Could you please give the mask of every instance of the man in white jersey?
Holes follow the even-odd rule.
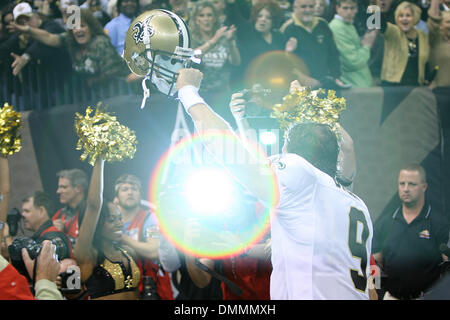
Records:
[[[282,154],[271,158],[271,168],[275,172],[279,188],[279,200],[277,213],[271,222],[272,252],[271,299],[369,299],[367,282],[372,238],[372,224],[368,210],[363,201],[340,186],[334,179],[339,148],[336,136],[329,126],[321,124],[304,124],[295,126],[288,132]],[[196,129],[201,136],[216,130],[232,131],[229,125],[213,111],[197,93],[202,77],[201,71],[191,69],[182,69],[179,74],[177,82],[178,96],[183,105],[194,121]],[[250,161],[244,164],[234,164],[226,163],[227,168],[263,203],[268,203],[271,196],[270,186],[261,182],[265,178],[259,164]],[[205,142],[206,146],[219,160],[224,156],[214,140],[209,137]],[[233,150],[237,152],[246,152],[250,160],[251,154],[245,148],[245,144],[236,142]]]

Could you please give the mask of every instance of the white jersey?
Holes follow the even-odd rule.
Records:
[[[369,299],[367,282],[367,278],[370,274],[370,258],[373,228],[368,210],[363,201],[353,194],[335,183],[331,177],[316,168],[303,158],[295,154],[285,154],[272,157],[271,162],[277,177],[280,190],[280,201],[276,215],[271,222],[272,263],[273,267],[270,285],[271,299],[280,300],[295,299]]]

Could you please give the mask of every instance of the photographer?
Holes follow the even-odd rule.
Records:
[[[35,298],[41,300],[62,300],[62,295],[58,290],[55,283],[57,277],[60,269],[60,265],[55,256],[56,246],[52,245],[50,241],[44,240],[40,254],[35,261],[30,258],[27,249],[22,249],[22,257],[30,278],[33,278],[33,270],[37,262],[34,280],[34,284],[35,295],[33,296],[30,290],[27,279],[23,276],[0,255],[0,277],[3,281],[0,281],[0,300],[31,300]]]
[[[2,251],[0,257],[0,300],[11,299],[32,299],[34,298],[29,288],[28,282],[3,256],[4,251],[3,238],[6,222],[5,224],[8,207],[10,190],[9,163],[7,157],[0,157],[0,193],[1,197],[0,204],[0,240]],[[62,299],[61,293],[57,290],[55,282],[60,268],[58,261],[55,258],[55,247],[48,241],[44,241],[41,253],[37,259],[35,282],[35,298],[43,300],[53,300]],[[22,258],[31,279],[33,276],[33,271],[35,262],[31,260],[26,250],[22,250]]]
[[[22,211],[25,227],[34,231],[35,232],[31,238],[38,243],[40,243],[44,240],[51,240],[55,243],[58,243],[58,254],[61,261],[65,259],[73,257],[71,243],[66,235],[55,227],[50,219],[49,213],[53,211],[51,200],[49,195],[41,191],[37,191],[32,195],[28,196],[23,199],[22,207]]]

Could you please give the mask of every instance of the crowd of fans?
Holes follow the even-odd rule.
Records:
[[[76,1],[32,0],[19,2],[11,1],[0,8],[0,63],[5,71],[17,77],[31,60],[45,67],[67,75],[72,72],[86,76],[89,86],[113,77],[132,82],[141,78],[129,72],[120,56],[123,50],[127,31],[132,20],[141,13],[151,9],[160,8],[173,11],[188,23],[191,39],[191,47],[201,49],[203,53],[202,62],[198,67],[205,75],[203,94],[212,99],[217,96],[229,96],[230,90],[240,90],[251,85],[246,78],[250,64],[265,53],[280,50],[295,54],[305,63],[302,67],[294,66],[292,72],[302,85],[338,89],[379,86],[417,86],[444,87],[450,85],[448,52],[449,46],[449,2],[444,0],[426,1],[373,0],[357,1],[298,0],[289,2],[261,0],[252,1],[240,0],[193,1],[181,0],[158,1],[128,0]],[[71,4],[81,7],[81,27],[73,28],[73,14]]]
[[[223,97],[229,97],[233,91],[249,86],[246,77],[249,65],[259,57],[268,52],[281,51],[298,56],[306,66],[291,70],[301,85],[339,90],[380,86],[428,86],[432,88],[450,86],[450,0],[410,1],[382,0],[301,0],[287,1],[265,0],[221,0],[203,1],[175,0],[86,0],[30,0],[21,2],[11,1],[0,8],[0,65],[17,78],[31,61],[63,74],[77,73],[86,76],[89,87],[114,77],[130,82],[143,79],[130,72],[121,56],[129,27],[133,19],[143,12],[159,8],[171,10],[184,19],[189,27],[192,48],[202,50],[202,62],[197,66],[204,74],[203,94],[220,112],[229,107],[220,105]],[[68,246],[67,263],[58,273],[75,264],[81,269],[81,282],[87,286],[77,294],[65,294],[66,299],[107,298],[133,299],[158,296],[167,299],[219,299],[223,297],[257,299],[268,299],[270,269],[267,254],[271,239],[265,239],[244,256],[225,260],[221,266],[226,276],[249,290],[242,295],[236,294],[230,285],[215,277],[202,282],[203,286],[196,286],[189,278],[192,274],[190,259],[162,239],[157,247],[151,234],[154,224],[149,210],[140,213],[140,182],[133,176],[116,183],[114,201],[102,205],[101,194],[103,187],[103,160],[98,160],[95,165],[89,186],[86,177],[75,178],[76,174],[59,175],[58,193],[64,210],[56,213],[46,210],[32,230],[42,235],[43,227],[54,228],[51,232],[64,232],[61,238]],[[30,207],[30,217],[40,211],[39,195],[35,194],[23,201]],[[79,27],[71,28],[71,5],[81,6]],[[117,288],[120,276],[125,284]],[[6,171],[0,167],[3,181]],[[369,19],[376,26],[369,29]],[[122,228],[128,232],[126,237],[122,235]],[[115,244],[122,238],[122,246]],[[123,226],[121,214],[127,224]],[[2,254],[9,243],[5,242]]]

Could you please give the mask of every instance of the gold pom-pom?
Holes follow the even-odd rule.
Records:
[[[79,138],[76,149],[84,151],[80,158],[83,161],[89,158],[88,162],[93,166],[98,157],[102,156],[104,160],[109,162],[116,161],[121,161],[127,158],[132,159],[136,151],[137,139],[134,131],[125,126],[120,124],[115,117],[106,112],[99,104],[92,116],[93,108],[87,107],[85,116],[77,112],[75,118],[75,129]]]
[[[328,90],[327,95],[324,89],[312,90],[309,88],[302,90],[297,90],[293,93],[285,96],[282,103],[274,106],[271,117],[278,119],[281,129],[286,130],[294,123],[315,123],[328,124],[336,132],[339,125],[339,115],[346,107],[346,102],[344,98],[338,98],[334,90]]]
[[[19,133],[19,130],[22,124],[21,113],[14,111],[12,106],[5,102],[3,108],[0,108],[0,152],[1,156],[8,156],[20,151],[21,149],[21,137]]]

